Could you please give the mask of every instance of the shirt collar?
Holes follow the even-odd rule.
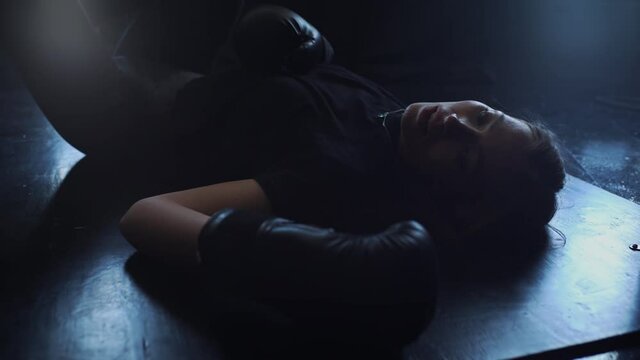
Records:
[[[386,131],[389,135],[393,149],[397,149],[400,135],[401,123],[402,116],[406,109],[398,109],[396,110],[382,113],[376,116],[379,123]]]

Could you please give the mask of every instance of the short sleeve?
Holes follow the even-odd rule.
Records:
[[[320,176],[316,170],[296,168],[289,168],[260,174],[255,177],[256,182],[260,185],[270,202],[273,210],[276,215],[296,221],[318,226],[335,227],[334,215],[340,211],[341,205],[339,199],[340,189],[327,176]]]
[[[387,210],[383,200],[384,192],[379,192],[381,186],[380,178],[375,178],[364,179],[360,177],[355,177],[349,172],[342,169],[340,165],[331,161],[327,161],[318,166],[292,167],[280,170],[267,172],[258,175],[254,178],[264,191],[271,204],[274,214],[283,217],[296,221],[322,227],[334,228],[338,231],[363,233],[377,231],[386,225],[386,214]]]

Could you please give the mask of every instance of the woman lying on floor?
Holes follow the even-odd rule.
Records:
[[[90,68],[70,66],[44,79],[26,66],[26,77],[37,100],[58,131],[73,144],[90,152],[112,152],[115,144],[129,143],[129,153],[178,145],[178,169],[195,162],[203,180],[222,174],[232,180],[146,198],[134,203],[121,220],[121,230],[126,239],[142,253],[173,262],[204,266],[233,290],[253,297],[326,300],[353,303],[433,303],[435,270],[434,240],[463,248],[472,246],[477,236],[499,229],[524,233],[543,228],[556,212],[556,194],[563,187],[564,171],[550,132],[539,125],[520,120],[477,101],[403,104],[378,85],[330,62],[333,51],[328,41],[300,16],[284,8],[262,7],[249,12],[235,25],[231,40],[237,61],[229,69],[203,78],[190,73],[177,76],[181,89],[172,103],[148,101],[146,108],[134,102],[147,97],[122,67],[118,70],[98,48],[86,51],[92,58]],[[61,76],[68,81],[67,93],[48,94],[41,84],[60,82]],[[91,129],[77,125],[87,118],[96,119]],[[81,70],[80,76],[67,76]]]

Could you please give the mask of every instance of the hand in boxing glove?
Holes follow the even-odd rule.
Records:
[[[199,239],[199,252],[204,267],[210,272],[211,281],[228,291],[255,299],[299,300],[362,305],[384,305],[421,304],[433,310],[436,294],[436,249],[427,231],[418,222],[410,221],[398,223],[380,233],[372,235],[354,235],[336,232],[332,229],[322,228],[296,223],[285,219],[236,210],[224,209],[213,215],[202,230]]]
[[[316,28],[295,12],[283,7],[269,5],[259,7],[246,14],[239,22],[233,31],[232,39],[234,48],[241,62],[246,68],[254,71],[267,73],[287,71],[298,73],[305,73],[315,65],[321,63],[329,63],[333,56],[333,48],[329,42]]]

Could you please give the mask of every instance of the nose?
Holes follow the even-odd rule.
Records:
[[[445,134],[455,138],[456,137],[462,137],[466,138],[475,136],[476,132],[474,128],[463,118],[461,118],[457,113],[452,113],[447,115],[444,122]]]

